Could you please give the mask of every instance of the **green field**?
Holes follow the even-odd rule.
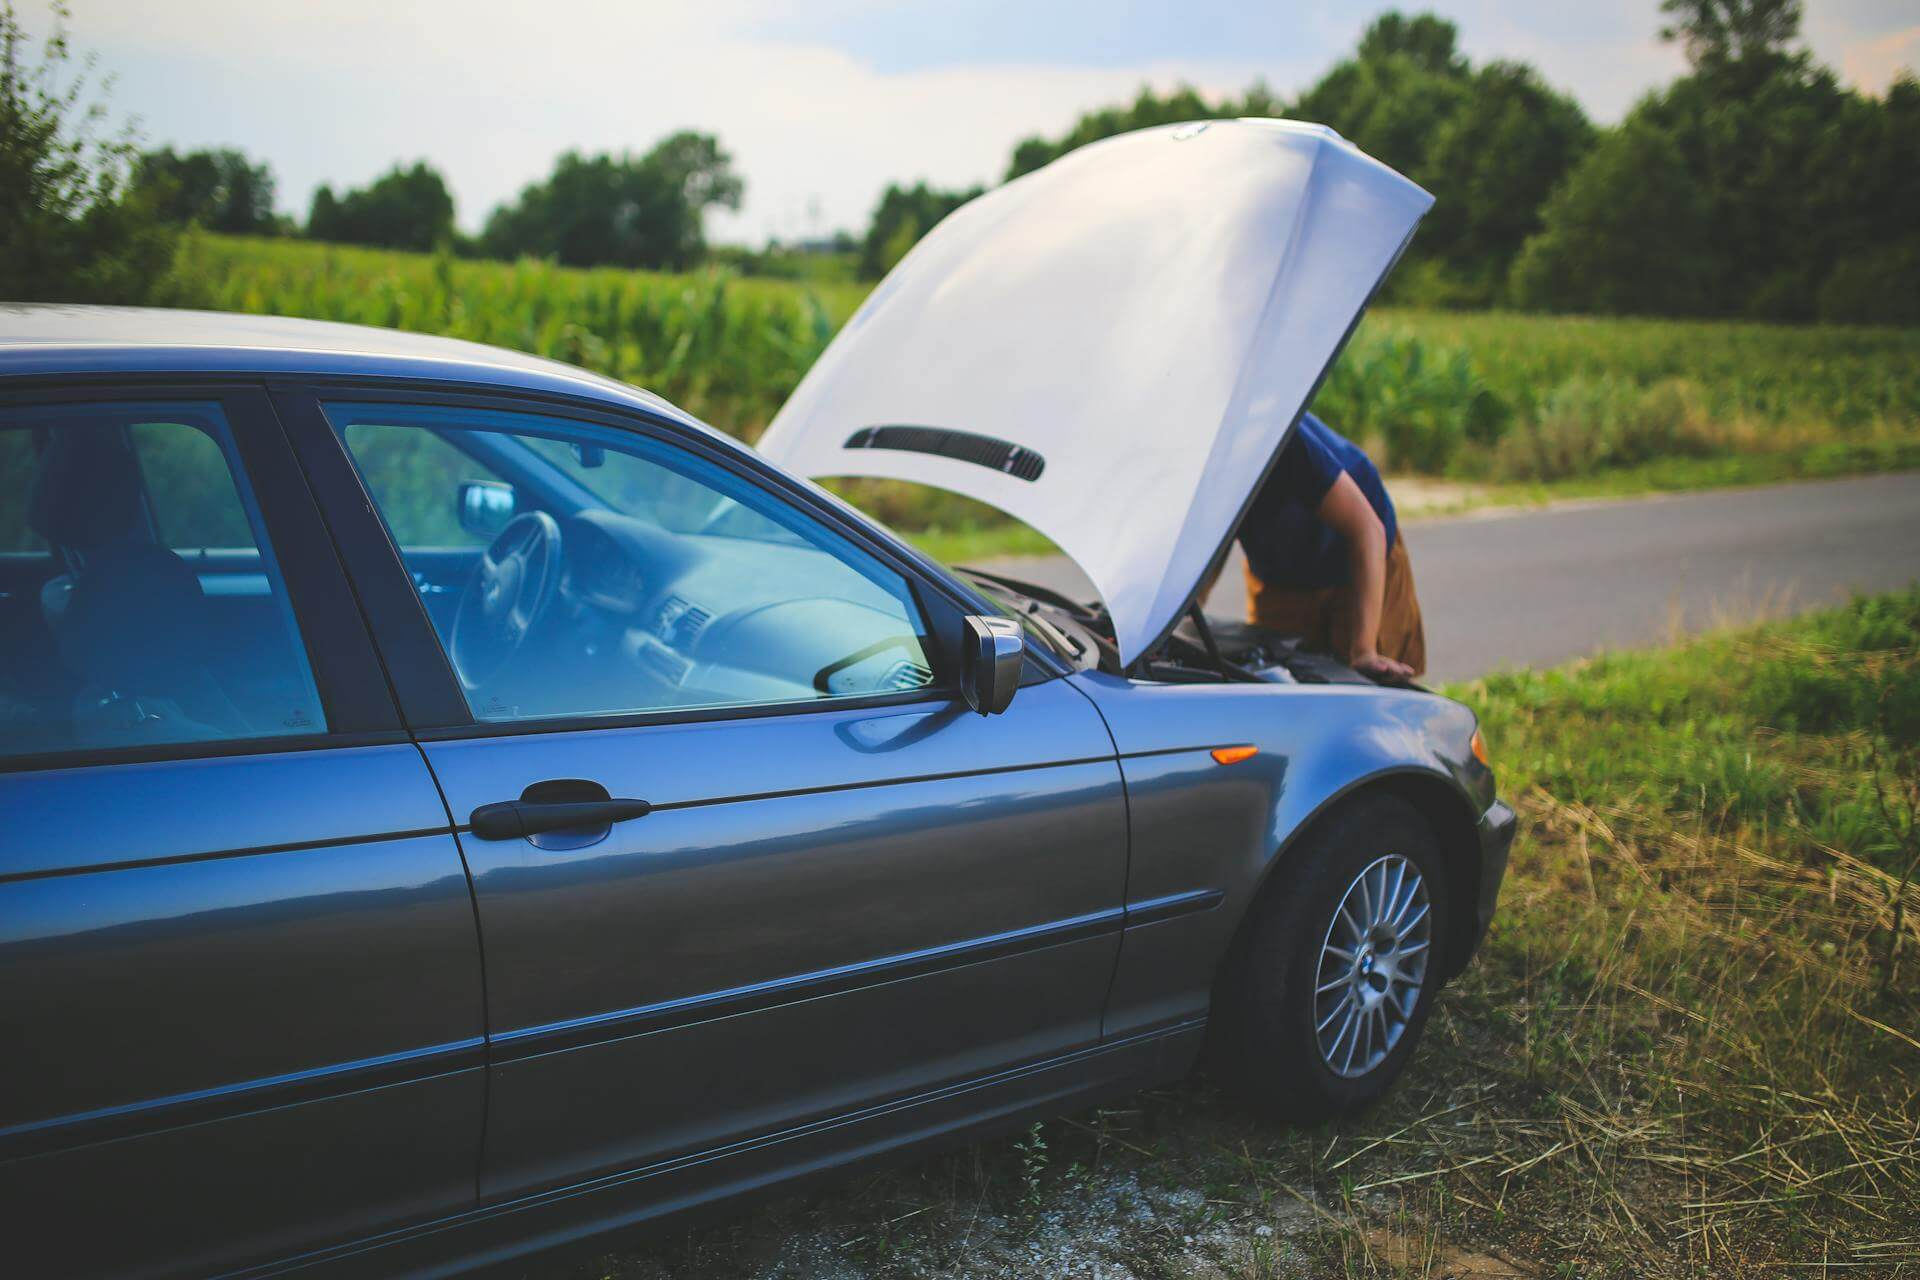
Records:
[[[183,241],[177,271],[181,305],[349,322],[445,335],[516,349],[576,364],[654,390],[721,429],[749,439],[755,437],[867,292],[864,285],[808,284],[744,278],[722,271],[672,275],[608,269],[577,270],[531,261],[509,264],[301,242],[194,234]]]
[[[1920,465],[1920,330],[1383,310],[1368,316],[1315,402],[1318,412],[1371,447],[1390,472],[1470,480],[1495,498],[1705,486]],[[646,386],[724,430],[753,440],[864,296],[865,284],[748,279],[724,270],[678,275],[499,263],[312,244],[194,234],[181,247],[174,298],[182,305],[347,321],[456,336],[550,356]],[[886,486],[866,486],[857,498],[901,529],[928,534],[938,548],[974,554],[1039,546],[965,502]]]

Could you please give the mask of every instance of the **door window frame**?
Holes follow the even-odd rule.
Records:
[[[327,728],[315,733],[204,740],[167,744],[84,748],[0,756],[0,773],[248,755],[408,741],[407,735],[388,688],[388,682],[341,562],[335,553],[312,492],[294,456],[264,385],[257,379],[123,377],[104,373],[0,384],[0,408],[15,410],[40,406],[130,403],[211,403],[220,410],[238,456],[235,480],[246,487],[260,515],[267,544],[287,592],[298,642],[319,696]]]
[[[760,458],[709,439],[671,418],[606,403],[523,391],[478,390],[461,384],[433,387],[349,377],[271,383],[273,398],[361,596],[405,717],[416,737],[424,741],[711,721],[958,701],[961,618],[982,606],[824,493],[794,480]],[[934,682],[921,689],[846,697],[482,721],[474,718],[409,572],[342,440],[322,410],[326,400],[460,408],[535,415],[628,432],[711,465],[848,541],[901,577],[925,621]]]

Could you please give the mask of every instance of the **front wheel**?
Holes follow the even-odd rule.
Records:
[[[1256,1109],[1293,1122],[1313,1124],[1354,1112],[1378,1099],[1403,1069],[1421,1033],[1439,982],[1439,948],[1446,937],[1449,905],[1442,857],[1431,829],[1416,809],[1394,796],[1359,798],[1315,825],[1295,846],[1254,905],[1223,976],[1214,1018],[1213,1063],[1227,1085]]]

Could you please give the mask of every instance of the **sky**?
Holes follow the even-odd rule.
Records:
[[[147,145],[234,146],[273,166],[282,210],[303,219],[317,185],[361,186],[395,163],[427,158],[448,177],[461,225],[471,230],[568,149],[640,152],[683,127],[717,133],[747,183],[743,208],[709,217],[712,239],[746,244],[862,229],[886,183],[924,179],[944,187],[998,181],[1019,138],[1064,131],[1082,111],[1129,98],[1143,85],[1190,84],[1211,95],[1238,93],[1257,78],[1290,97],[1350,51],[1378,6],[1339,0],[930,0],[543,0],[70,0],[72,41],[115,77],[107,103],[117,117],[134,116]],[[1603,122],[1616,120],[1642,94],[1683,70],[1679,51],[1658,41],[1659,0],[1441,0],[1428,6],[1455,21],[1471,59],[1523,58]],[[1913,0],[1808,0],[1802,36],[1817,57],[1858,88],[1881,93],[1901,70],[1920,66],[1920,5]],[[42,35],[51,23],[42,0],[14,0],[29,30]]]

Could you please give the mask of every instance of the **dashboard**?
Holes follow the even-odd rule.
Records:
[[[804,543],[703,533],[673,533],[646,521],[603,510],[587,510],[562,521],[562,570],[550,616],[525,643],[513,677],[523,715],[578,713],[584,700],[603,711],[791,701],[909,691],[930,686],[934,681],[916,608],[832,554]],[[526,706],[547,699],[536,686],[563,692],[571,707]],[[533,680],[548,663],[564,665]]]

